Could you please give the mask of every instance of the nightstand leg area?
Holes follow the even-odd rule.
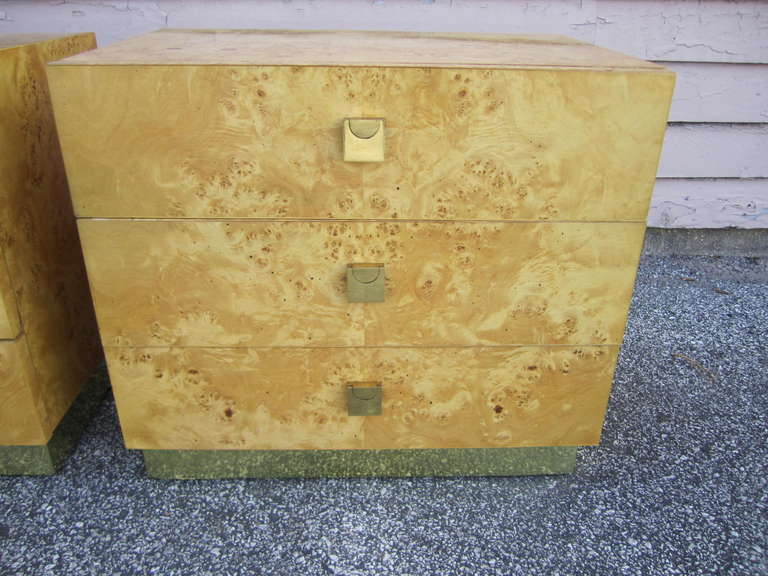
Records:
[[[97,373],[90,378],[73,402],[64,416],[55,429],[47,444],[41,445],[0,446],[0,475],[52,475],[56,473],[63,462],[74,449],[83,432],[104,398],[109,388],[109,381],[105,374]]]

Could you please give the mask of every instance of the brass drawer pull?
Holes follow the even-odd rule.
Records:
[[[347,403],[348,415],[353,416],[361,416],[380,415],[382,412],[382,388],[380,382],[349,382],[347,386]]]
[[[378,118],[369,119],[363,118],[349,118],[344,120],[343,127],[343,138],[344,160],[348,162],[382,162],[384,158],[384,119]]]
[[[347,296],[349,302],[383,302],[385,298],[385,277],[384,264],[374,263],[362,263],[358,264],[348,264],[347,269]]]

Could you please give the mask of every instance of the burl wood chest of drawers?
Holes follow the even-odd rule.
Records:
[[[98,334],[51,107],[45,71],[45,63],[95,48],[95,39],[91,33],[64,37],[32,35],[0,36],[0,474],[52,473],[75,442],[90,409],[96,404],[103,389],[97,381],[85,385],[101,358]]]
[[[634,282],[674,78],[662,67],[564,38],[344,32],[162,31],[62,61],[49,69],[55,109],[99,325],[127,447],[143,450],[150,475],[166,476],[370,474],[504,474],[569,471],[578,446],[598,443]]]

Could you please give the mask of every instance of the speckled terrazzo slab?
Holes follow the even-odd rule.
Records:
[[[183,479],[202,478],[358,477],[373,476],[396,477],[423,476],[510,476],[556,474],[567,474],[574,470],[577,447],[526,447],[520,448],[382,450],[274,450],[264,451],[212,450],[143,450],[147,474],[151,477]]]
[[[16,446],[0,446],[0,475],[50,475],[55,473],[74,448],[88,423],[102,401],[109,386],[106,370],[102,368],[99,373],[91,377],[71,406],[55,430],[50,440],[46,445]]]

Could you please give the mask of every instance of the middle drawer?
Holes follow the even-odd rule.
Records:
[[[389,223],[379,222],[144,220],[83,219],[78,223],[103,343],[112,346],[429,346],[477,346],[536,344],[621,344],[644,228],[642,223],[557,223],[423,222]],[[387,281],[384,302],[349,303],[345,284],[347,264],[382,262]]]

